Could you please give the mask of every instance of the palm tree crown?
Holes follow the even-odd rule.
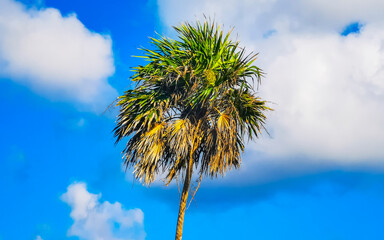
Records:
[[[128,136],[131,136],[123,152],[125,165],[134,168],[134,176],[145,184],[152,183],[158,173],[165,173],[167,185],[181,173],[189,176],[188,188],[193,169],[199,170],[199,174],[214,177],[222,175],[230,168],[239,168],[245,140],[256,137],[264,127],[265,116],[264,112],[269,109],[265,101],[256,96],[252,81],[259,84],[262,72],[259,68],[253,65],[257,54],[246,55],[244,49],[239,47],[239,42],[230,40],[230,32],[226,34],[214,23],[207,21],[193,25],[187,23],[175,28],[179,36],[178,41],[163,37],[157,39],[151,38],[152,49],[142,49],[145,53],[146,65],[134,68],[135,73],[131,79],[137,83],[135,89],[126,91],[118,100],[117,105],[121,107],[114,133],[117,142]]]

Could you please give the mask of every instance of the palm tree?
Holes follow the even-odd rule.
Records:
[[[258,54],[246,55],[244,49],[239,47],[239,43],[229,39],[230,33],[224,34],[220,27],[208,20],[194,25],[186,23],[174,28],[180,37],[177,41],[164,37],[150,39],[154,49],[143,49],[147,65],[134,68],[135,74],[130,78],[137,83],[135,89],[126,91],[116,102],[120,109],[114,133],[118,143],[125,137],[131,136],[123,152],[125,166],[134,168],[134,177],[148,185],[153,182],[159,173],[165,174],[166,185],[178,177],[184,178],[180,202],[175,240],[180,240],[182,235],[184,216],[194,170],[200,175],[200,182],[202,176],[216,177],[223,174],[228,170],[239,167],[241,159],[240,153],[244,150],[244,142],[257,136],[264,127],[265,116],[264,112],[271,109],[266,106],[266,102],[257,97],[252,82],[259,84],[263,72],[253,64]]]

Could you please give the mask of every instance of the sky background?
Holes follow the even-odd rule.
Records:
[[[269,113],[267,126],[270,136],[265,134],[255,142],[249,143],[243,157],[242,168],[215,180],[205,179],[186,214],[183,239],[261,239],[265,240],[296,239],[384,239],[384,15],[384,2],[380,0],[352,1],[306,0],[209,0],[90,1],[86,0],[0,0],[0,127],[0,240],[16,239],[47,240],[75,239],[86,240],[139,240],[172,239],[175,233],[179,194],[175,184],[166,189],[160,180],[148,188],[133,180],[130,169],[125,173],[122,167],[121,153],[124,144],[114,145],[113,130],[117,109],[105,110],[119,94],[133,87],[130,81],[131,69],[144,61],[131,56],[140,54],[139,47],[150,47],[148,37],[156,37],[156,32],[176,39],[171,26],[203,18],[203,14],[215,19],[226,30],[235,27],[233,35],[250,52],[260,52],[256,64],[266,73],[258,92],[276,110]]]

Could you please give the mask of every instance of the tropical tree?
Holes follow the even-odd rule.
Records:
[[[183,178],[183,182],[177,223],[176,240],[180,240],[182,235],[184,216],[194,170],[200,177],[207,176],[212,178],[225,174],[226,171],[240,166],[241,156],[246,141],[258,136],[264,128],[265,111],[270,110],[265,101],[257,97],[253,84],[259,85],[262,71],[253,64],[258,54],[245,54],[244,48],[239,48],[239,42],[230,40],[230,32],[224,34],[220,27],[209,21],[194,24],[186,23],[174,28],[178,34],[178,41],[165,37],[151,38],[152,49],[142,49],[148,64],[134,68],[134,75],[130,78],[137,83],[135,89],[127,91],[117,99],[117,105],[120,109],[114,133],[118,143],[125,137],[130,137],[123,152],[123,157],[126,167],[134,167],[134,177],[148,185],[154,181],[159,173],[164,174],[166,186],[174,179]]]

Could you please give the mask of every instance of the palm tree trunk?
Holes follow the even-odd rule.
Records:
[[[181,240],[182,238],[183,226],[184,218],[188,196],[190,188],[192,175],[193,169],[193,159],[191,155],[186,171],[181,198],[180,201],[178,219],[177,224],[176,235],[175,240]]]

